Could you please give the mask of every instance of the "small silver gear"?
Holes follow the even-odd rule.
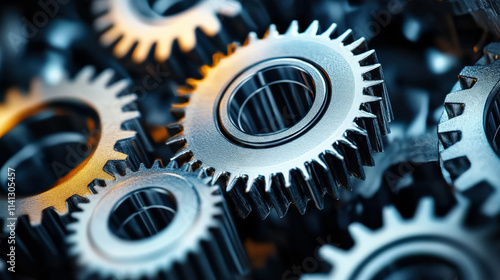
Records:
[[[188,80],[189,88],[180,92],[180,97],[187,102],[174,105],[171,112],[180,120],[169,127],[170,134],[174,136],[166,143],[179,152],[171,160],[214,172],[213,182],[224,181],[227,194],[240,216],[245,217],[254,209],[261,218],[266,217],[273,207],[281,217],[285,215],[290,204],[295,204],[300,212],[304,213],[308,201],[312,200],[319,209],[323,207],[323,195],[327,192],[336,197],[340,196],[338,186],[350,189],[349,179],[351,175],[364,179],[363,165],[373,165],[372,153],[383,151],[382,136],[389,132],[387,123],[393,118],[380,66],[373,50],[367,51],[363,38],[354,41],[350,30],[339,36],[335,35],[336,24],[318,36],[318,21],[313,22],[304,33],[299,33],[298,24],[295,20],[284,35],[278,33],[275,26],[271,26],[263,39],[258,39],[256,33],[251,33],[242,47],[231,45],[227,57],[221,54],[214,56],[214,66],[204,66],[201,71],[205,77],[201,80]]]
[[[333,267],[329,274],[312,274],[304,275],[301,279],[305,280],[340,279],[346,280],[387,279],[389,273],[391,279],[430,279],[428,278],[416,278],[415,271],[407,268],[423,257],[423,266],[439,264],[447,278],[451,272],[453,279],[499,279],[500,271],[498,253],[493,249],[494,243],[488,242],[494,233],[494,227],[472,229],[465,226],[464,221],[468,207],[465,199],[459,197],[458,204],[444,217],[437,217],[434,213],[434,200],[427,197],[421,200],[413,219],[403,219],[396,208],[392,206],[385,207],[383,211],[383,227],[377,230],[372,230],[359,223],[354,223],[349,226],[349,231],[354,240],[354,246],[349,250],[344,250],[328,245],[322,246],[318,254]],[[418,272],[435,278],[437,270],[423,269]]]
[[[118,96],[128,86],[126,81],[111,82],[114,72],[110,70],[106,70],[94,78],[94,67],[85,67],[78,73],[74,79],[64,78],[57,84],[49,85],[38,80],[33,82],[28,93],[24,95],[18,88],[13,88],[7,91],[5,102],[0,103],[0,138],[7,133],[34,110],[44,105],[62,102],[80,104],[91,107],[97,115],[100,123],[98,125],[100,136],[92,153],[70,173],[56,181],[51,188],[35,195],[16,198],[16,206],[15,217],[27,215],[33,226],[41,223],[43,210],[50,208],[61,215],[67,214],[70,199],[91,194],[89,187],[96,179],[112,179],[111,171],[115,163],[127,161],[138,166],[139,155],[120,152],[114,148],[120,141],[136,138],[137,131],[125,130],[121,128],[126,122],[136,119],[141,115],[135,110],[125,110],[137,97],[133,94]],[[0,207],[7,209],[8,201],[5,194],[0,200]],[[2,167],[2,182],[7,182],[7,164]],[[0,219],[5,220],[10,217],[8,211],[1,211]],[[30,151],[23,151],[25,156]],[[30,148],[28,144],[24,149]]]
[[[113,181],[107,181],[101,186],[96,187],[97,194],[88,197],[89,203],[80,203],[82,211],[73,213],[76,222],[68,226],[73,233],[68,238],[70,253],[75,257],[80,268],[83,278],[116,279],[233,279],[247,273],[247,262],[246,255],[218,186],[207,186],[202,172],[197,177],[191,173],[175,168],[164,168],[158,160],[149,169],[142,165],[137,172],[127,171]]]
[[[500,176],[499,168],[500,162],[499,141],[500,115],[499,111],[500,105],[500,97],[497,84],[500,80],[498,76],[500,72],[500,62],[497,58],[500,54],[500,44],[493,43],[485,47],[485,55],[473,66],[464,68],[459,75],[459,81],[447,96],[444,103],[445,111],[442,116],[438,129],[440,143],[439,150],[441,165],[445,179],[459,191],[465,192],[481,185],[487,185],[493,190],[482,207],[483,213],[489,216],[498,215],[500,211]]]

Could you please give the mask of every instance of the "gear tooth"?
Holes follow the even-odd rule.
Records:
[[[454,187],[461,192],[467,191],[468,190],[479,183],[483,178],[478,176],[469,168],[461,173],[455,180],[453,183]]]
[[[207,65],[203,65],[199,70],[200,74],[204,77],[206,77],[208,74],[211,68],[211,67]]]
[[[415,219],[423,221],[427,221],[429,218],[434,216],[434,212],[435,204],[433,199],[429,197],[425,197],[420,200],[417,209],[415,213]]]
[[[374,64],[366,66],[361,66],[361,70],[363,74],[365,74],[375,70],[380,70],[381,64],[379,63],[375,63],[377,64]]]
[[[174,160],[170,160],[169,165],[168,163],[167,168],[172,169],[177,169],[179,168],[179,164]]]
[[[309,196],[313,201],[317,209],[324,209],[324,201],[323,197],[327,189],[331,189],[333,184],[333,177],[330,181],[329,174],[325,168],[323,168],[319,161],[313,161],[309,163],[307,161],[305,164],[309,178],[306,180]]]
[[[129,81],[125,79],[123,79],[121,80],[116,82],[109,86],[109,91],[116,95],[121,92],[122,92],[128,87],[129,83]],[[135,93],[132,94],[135,95]]]
[[[319,251],[321,258],[331,264],[335,263],[337,261],[345,258],[345,253],[344,253],[339,249],[331,245],[322,245]]]
[[[251,202],[253,211],[256,211],[256,213],[262,220],[266,218],[270,213],[271,207],[270,203],[268,203],[267,198],[268,194],[265,190],[265,182],[266,178],[262,177],[249,177],[247,182],[251,182],[251,187],[246,189],[246,195]]]
[[[464,156],[464,142],[458,142],[453,145],[448,147],[440,152],[440,156],[442,160],[447,161],[457,157]]]
[[[342,34],[338,37],[335,39],[339,42],[345,43],[343,42],[350,36],[352,36],[352,29],[349,29],[347,30]]]
[[[481,213],[487,217],[497,217],[500,212],[500,207],[498,201],[500,201],[500,192],[497,190],[486,199],[481,208]]]
[[[372,149],[368,135],[366,131],[356,128],[352,128],[347,131],[348,138],[353,142],[354,142],[359,152],[361,159],[362,164],[366,166],[374,166],[375,164],[372,153]]]
[[[116,57],[121,58],[125,57],[133,48],[136,43],[137,42],[127,36],[125,36],[121,38],[121,39],[115,46],[113,50],[113,53]]]
[[[369,103],[382,102],[382,97],[367,95],[363,95],[362,99],[363,101],[361,102],[365,103]]]
[[[246,182],[242,182],[243,178],[238,178],[238,180],[233,180],[232,185],[228,185],[226,192],[231,201],[234,205],[235,210],[239,217],[244,218],[248,216],[252,212],[252,207],[246,198],[245,191],[246,186]],[[216,173],[213,177],[214,179],[221,176],[221,173]]]
[[[147,60],[149,53],[152,47],[152,44],[148,42],[144,42],[138,41],[136,46],[135,47],[131,57],[133,62],[137,64],[143,63]]]
[[[109,28],[113,25],[113,21],[109,14],[105,14],[97,18],[94,22],[94,27],[98,33]]]
[[[115,74],[115,73],[112,69],[108,68],[109,69],[106,69],[97,76],[94,81],[95,84],[101,87],[106,88]]]
[[[305,34],[313,36],[317,35],[319,30],[319,22],[318,20],[314,20],[305,31],[304,34]]]
[[[264,38],[271,37],[278,37],[280,35],[275,24],[271,24],[269,28],[266,32],[264,36]]]
[[[360,62],[362,62],[369,57],[374,55],[375,54],[375,50],[372,49],[357,55],[355,55],[355,58]]]
[[[347,49],[352,52],[363,44],[365,43],[365,38],[362,37],[351,43],[346,46]],[[361,54],[360,55],[366,54],[366,52]],[[370,55],[371,55],[370,53],[367,57]],[[360,61],[362,60],[364,59],[360,59]],[[372,49],[371,51],[373,51]],[[359,57],[358,55],[357,57]]]
[[[456,127],[460,127],[460,123],[462,118],[463,117],[459,116],[447,120],[446,122],[443,122],[438,125],[438,133],[440,133],[452,131],[456,131]]]
[[[101,44],[105,47],[109,47],[110,46],[114,43],[117,43],[122,39],[123,35],[120,30],[112,27],[111,28],[105,31],[101,36],[100,40]]]
[[[161,159],[155,159],[153,162],[152,169],[157,169],[162,168],[163,164]]]
[[[141,117],[141,115],[139,111],[126,111],[121,114],[121,118],[120,119],[122,123],[130,120],[137,119]]]
[[[170,112],[174,118],[178,121],[180,121],[184,118],[185,114],[185,110],[184,107],[175,107],[180,104],[175,104],[170,108]]]
[[[382,80],[365,80],[363,83],[363,87],[366,88],[368,88],[376,86],[384,83],[384,81]]]
[[[337,28],[337,24],[333,23],[334,24],[331,24],[327,30],[320,35],[327,38],[330,38],[331,35],[334,34],[334,33]]]
[[[257,33],[253,32],[250,32],[245,41],[244,46],[248,45],[255,42],[259,40],[258,35],[257,37]]]
[[[349,225],[348,229],[350,234],[354,241],[354,243],[358,244],[363,242],[363,240],[364,240],[370,236],[370,230],[366,227],[360,223],[353,223]]]
[[[398,210],[393,206],[387,206],[382,209],[383,218],[383,223],[385,228],[391,228],[391,227],[399,224],[402,222],[402,218]]]
[[[190,161],[192,157],[192,154],[190,150],[186,148],[181,148],[183,149],[178,150],[175,155],[171,158],[171,160],[178,161],[179,166],[181,166]]]
[[[75,78],[76,81],[81,81],[82,83],[86,83],[90,81],[93,77],[95,73],[95,68],[92,66],[86,66],[80,70],[77,74]]]
[[[299,25],[297,20],[293,20],[290,25],[285,34],[288,35],[298,35],[299,33]]]
[[[304,214],[306,210],[308,200],[312,198],[312,189],[309,183],[304,176],[304,172],[300,169],[294,169],[290,171],[291,177],[291,184],[288,189],[289,195],[292,200],[292,202],[296,207],[298,209],[299,213]]]
[[[338,142],[338,147],[341,152],[343,156],[347,166],[350,173],[357,178],[364,180],[365,176],[362,165],[361,158],[358,148],[354,145],[348,140],[345,138]]]
[[[179,134],[169,139],[166,143],[167,146],[172,146],[179,147],[177,146],[184,147],[186,146],[186,141],[185,137],[181,134]]]
[[[368,136],[372,150],[376,152],[383,152],[384,147],[383,143],[382,134],[379,126],[378,121],[376,116],[363,110],[360,110],[358,116],[357,122],[360,122],[361,127],[368,132]]]
[[[128,94],[126,95],[120,96],[118,99],[121,107],[123,107],[135,102],[137,99],[137,95],[133,94]]]
[[[462,139],[462,135],[461,131],[446,131],[448,132],[444,132],[438,133],[438,136],[440,144],[442,145],[444,149],[446,149],[453,145],[457,143]]]
[[[331,172],[333,172],[335,181],[337,185],[341,186],[347,190],[351,191],[352,190],[350,182],[350,174],[347,167],[344,157],[335,149],[331,150],[327,150],[324,155],[324,159],[327,163]]]
[[[291,203],[287,196],[286,191],[286,185],[284,179],[283,174],[278,174],[272,175],[270,179],[266,183],[266,192],[268,192],[268,199],[274,207],[275,210],[279,217],[281,218],[285,216],[288,210],[288,208]]]

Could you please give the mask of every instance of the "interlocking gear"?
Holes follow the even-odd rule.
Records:
[[[349,231],[353,238],[355,245],[349,250],[344,250],[328,245],[321,247],[319,254],[333,267],[328,275],[312,274],[302,276],[302,280],[339,279],[489,279],[499,279],[500,271],[498,264],[500,260],[491,240],[495,228],[467,228],[464,223],[468,206],[463,198],[458,198],[458,204],[444,217],[437,217],[434,213],[434,201],[430,198],[423,198],[420,202],[414,217],[410,219],[403,219],[394,206],[389,206],[383,209],[383,227],[377,230],[372,230],[359,223],[354,223],[349,226]]]
[[[133,147],[122,141],[135,139],[137,131],[127,130],[127,123],[139,117],[139,112],[127,107],[136,99],[136,95],[130,94],[118,97],[118,94],[123,93],[127,85],[127,81],[110,82],[115,72],[106,70],[96,77],[93,77],[94,69],[89,66],[80,71],[74,79],[64,78],[57,84],[51,85],[36,81],[32,84],[28,93],[24,94],[16,87],[7,92],[5,101],[0,104],[0,133],[3,162],[1,180],[7,182],[7,169],[16,165],[34,166],[25,163],[39,164],[53,171],[72,169],[68,174],[62,175],[46,190],[21,197],[21,192],[30,187],[38,187],[51,172],[44,173],[39,170],[29,170],[29,174],[20,174],[18,169],[17,184],[26,177],[33,176],[37,178],[22,188],[18,185],[15,212],[16,218],[27,214],[32,224],[40,224],[43,209],[51,208],[61,215],[67,213],[71,198],[91,194],[89,186],[96,179],[112,179],[110,172],[115,163],[129,162],[138,166],[139,154],[127,154],[123,152],[132,151]],[[15,138],[11,142],[7,136],[22,120],[30,117],[44,106],[48,108],[49,114],[60,115],[60,118],[67,118],[67,123],[73,122],[72,115],[86,108],[92,112],[90,116],[86,117],[81,128],[85,127],[85,132],[79,130],[75,132],[96,136],[83,140],[70,133],[50,133],[58,129],[56,124],[47,123],[43,126],[21,131],[18,135],[29,136],[38,135],[42,140],[28,145],[21,140]],[[71,165],[75,159],[73,155],[70,162],[69,157],[58,159],[50,158],[51,154],[60,153],[59,149],[74,147],[69,144],[75,142],[93,147],[93,151],[75,167]],[[0,206],[7,210],[7,183],[0,201]],[[37,154],[41,146],[51,144],[55,147],[46,154]],[[1,211],[0,218],[4,220],[13,216],[7,211]],[[67,106],[68,117],[59,108]],[[114,148],[122,143],[122,153]],[[43,112],[38,118],[42,120],[45,116]],[[70,125],[63,122],[65,126]]]
[[[174,105],[172,111],[180,120],[169,128],[172,136],[178,133],[167,144],[179,151],[172,159],[183,165],[214,171],[213,182],[225,181],[227,194],[240,216],[245,217],[254,209],[262,219],[269,214],[271,208],[275,208],[280,217],[285,215],[289,205],[294,203],[300,212],[304,213],[308,200],[313,200],[318,209],[323,207],[323,195],[327,192],[335,197],[339,196],[339,186],[350,189],[349,179],[351,175],[364,179],[363,165],[373,165],[372,152],[378,152],[383,150],[382,136],[389,132],[387,123],[393,118],[380,67],[373,50],[367,51],[363,38],[354,41],[350,30],[333,39],[336,24],[318,36],[318,22],[314,21],[304,33],[299,33],[297,22],[293,22],[286,34],[279,34],[273,24],[263,39],[258,39],[255,33],[250,34],[244,46],[231,45],[227,56],[222,55],[215,56],[214,66],[204,66],[201,71],[204,75],[203,80],[187,80],[191,88],[182,92],[180,97],[186,99],[185,103]]]
[[[459,75],[459,81],[447,96],[444,104],[445,110],[438,128],[440,157],[443,174],[446,180],[462,193],[480,186],[488,186],[493,190],[482,207],[483,213],[489,216],[500,213],[500,174],[498,170],[500,164],[499,141],[500,115],[499,111],[500,101],[497,85],[499,81],[500,65],[498,58],[500,54],[500,44],[492,43],[485,48],[485,55],[473,66],[464,68]]]
[[[162,167],[158,161],[150,168],[141,167],[137,172],[130,172],[118,177],[113,181],[106,181],[104,186],[96,186],[97,194],[88,197],[89,203],[80,204],[83,211],[72,213],[77,221],[68,227],[75,233],[68,238],[71,247],[71,254],[77,257],[77,263],[82,267],[82,276],[92,279],[98,277],[106,279],[234,279],[246,273],[247,258],[218,186],[206,186],[207,177],[194,175],[182,170]]]

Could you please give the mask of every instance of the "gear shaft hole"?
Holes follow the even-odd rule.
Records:
[[[16,170],[16,195],[23,196],[37,195],[50,189],[71,172],[76,172],[81,165],[94,151],[100,138],[100,123],[96,112],[88,106],[71,102],[59,102],[46,104],[19,115],[19,120],[13,120],[15,126],[0,138],[0,165],[1,169],[0,180],[2,186],[0,190],[3,194],[7,194],[7,169],[12,168]]]
[[[306,71],[294,66],[281,66],[264,69],[257,72],[245,81],[234,94],[229,102],[229,116],[232,123],[241,131],[251,135],[263,135],[277,133],[285,130],[295,125],[306,116],[313,104],[315,96],[315,87],[313,78]]]
[[[155,235],[166,228],[173,220],[177,210],[176,200],[172,194],[162,189],[153,187],[133,192],[128,195],[115,207],[110,216],[108,224],[112,232],[117,236],[126,240],[138,240],[150,237]]]

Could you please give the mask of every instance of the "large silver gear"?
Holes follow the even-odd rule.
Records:
[[[387,124],[393,118],[380,67],[373,50],[367,51],[363,38],[354,41],[350,30],[339,36],[335,36],[336,24],[318,35],[318,22],[314,21],[303,33],[299,33],[297,22],[293,22],[285,34],[279,34],[273,24],[263,39],[258,39],[255,33],[251,33],[243,47],[230,46],[228,55],[215,56],[214,66],[202,67],[203,80],[188,80],[190,88],[180,93],[185,103],[174,105],[172,111],[181,120],[169,127],[171,134],[176,134],[167,144],[179,150],[172,160],[214,172],[213,182],[225,181],[227,194],[240,216],[245,217],[253,210],[264,219],[273,207],[280,216],[284,216],[291,203],[295,204],[300,212],[304,213],[308,201],[312,200],[319,209],[323,207],[323,195],[327,192],[335,197],[339,196],[339,186],[350,189],[349,176],[364,178],[363,165],[373,165],[372,152],[383,150],[382,136],[389,132]],[[255,108],[248,110],[242,110],[249,104]],[[275,91],[276,87],[284,87]]]
[[[498,88],[500,65],[498,58],[500,54],[500,44],[493,43],[484,48],[485,55],[473,66],[464,68],[459,75],[459,81],[447,96],[444,105],[445,109],[438,127],[438,133],[440,141],[439,150],[442,169],[445,179],[461,192],[465,192],[481,185],[487,185],[493,190],[482,207],[483,213],[489,216],[500,214],[500,174],[499,170],[500,162],[500,155],[498,146],[499,140],[500,115],[499,111],[500,103]]]
[[[76,222],[68,226],[75,233],[68,237],[71,254],[77,258],[77,262],[82,269],[83,278],[96,279],[146,279],[234,279],[246,273],[247,258],[218,186],[206,186],[202,176],[197,177],[191,173],[177,169],[162,167],[157,160],[151,168],[142,167],[136,172],[129,172],[111,181],[106,181],[104,186],[96,187],[97,194],[88,197],[89,203],[79,204],[83,211],[73,213]],[[126,235],[119,235],[109,225],[118,219],[129,221],[132,225]],[[133,223],[130,213],[140,213],[142,222]],[[167,228],[160,229],[160,224],[165,218],[168,222]],[[160,209],[170,212],[168,215],[150,211]],[[120,221],[118,229],[126,228],[127,224]],[[149,236],[139,239],[144,230]],[[169,200],[162,200],[168,196]]]
[[[377,230],[372,230],[359,223],[354,223],[349,226],[349,231],[353,238],[355,244],[350,250],[344,250],[328,245],[322,246],[319,252],[321,257],[334,267],[328,274],[309,274],[302,277],[303,280],[340,279],[344,280],[387,279],[449,279],[450,272],[452,279],[462,279],[466,280],[481,279],[500,279],[499,256],[491,240],[495,227],[477,228],[466,228],[465,221],[468,205],[464,198],[458,198],[458,203],[445,217],[437,217],[434,213],[434,200],[428,197],[422,199],[413,218],[409,219],[403,219],[396,208],[392,206],[385,207],[383,211],[383,227]],[[411,265],[417,260],[423,261],[421,270],[412,270]],[[443,278],[439,278],[439,273],[443,273]],[[404,260],[409,260],[405,265]]]
[[[92,11],[97,17],[95,24],[97,31],[103,31],[101,41],[106,47],[118,41],[114,49],[115,56],[122,57],[131,51],[133,61],[137,63],[144,62],[153,49],[156,61],[166,61],[171,55],[174,42],[177,41],[181,50],[186,53],[193,50],[197,46],[196,29],[198,28],[209,37],[217,36],[223,27],[218,16],[235,17],[242,12],[241,2],[234,0],[207,0],[193,1],[192,5],[185,10],[172,15],[162,16],[149,7],[147,1],[94,0],[92,4]],[[158,1],[160,5],[164,2],[168,5],[181,4],[182,1]]]
[[[50,208],[61,215],[67,214],[71,198],[85,196],[91,194],[89,187],[96,179],[112,179],[111,171],[115,163],[127,161],[138,166],[139,154],[126,154],[115,149],[118,142],[136,137],[137,131],[121,129],[126,122],[136,119],[140,116],[138,111],[124,108],[136,100],[136,95],[130,94],[119,97],[118,94],[123,93],[127,85],[126,81],[111,82],[114,72],[110,70],[106,70],[94,78],[94,67],[85,67],[78,73],[74,79],[64,78],[58,83],[54,85],[48,85],[38,80],[32,83],[29,92],[25,94],[15,87],[7,91],[5,102],[0,103],[0,138],[6,134],[33,111],[35,111],[41,106],[63,102],[78,104],[83,104],[91,108],[98,116],[99,124],[94,123],[99,130],[99,138],[92,153],[81,163],[68,174],[56,181],[51,188],[38,194],[16,198],[15,217],[27,215],[33,226],[41,223],[43,210]],[[34,148],[27,144],[22,150],[24,159]],[[8,201],[5,193],[0,202],[0,207],[7,209]],[[1,179],[7,183],[7,162],[2,168],[3,175]],[[7,211],[1,211],[0,219],[12,218]],[[57,138],[55,142],[64,140]]]

